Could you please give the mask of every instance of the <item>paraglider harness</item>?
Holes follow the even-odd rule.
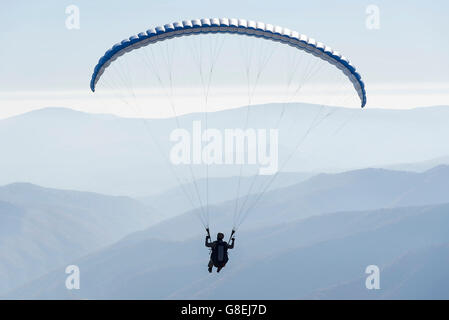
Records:
[[[225,266],[229,259],[228,256],[228,248],[227,245],[229,244],[223,241],[216,241],[215,243],[216,245],[212,248],[210,248],[210,258],[213,263],[214,267],[221,268]],[[235,233],[234,229],[232,231],[229,242],[231,241],[232,237]],[[209,229],[206,229],[209,238],[210,238],[210,234]]]

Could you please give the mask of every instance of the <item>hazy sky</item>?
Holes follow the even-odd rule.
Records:
[[[185,19],[208,17],[237,17],[277,24],[303,33],[337,49],[349,58],[362,75],[368,90],[368,107],[408,107],[449,103],[449,42],[446,37],[449,30],[449,1],[421,1],[283,1],[156,1],[152,0],[138,1],[5,1],[0,3],[0,39],[3,44],[0,53],[0,117],[49,106],[60,106],[95,112],[108,112],[99,105],[94,103],[88,87],[92,70],[100,56],[116,42],[154,26]],[[66,6],[76,4],[80,10],[80,30],[70,30],[66,28]],[[380,29],[371,30],[366,27],[367,14],[366,9],[370,4],[379,7]]]

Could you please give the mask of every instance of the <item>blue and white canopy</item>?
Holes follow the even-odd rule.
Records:
[[[362,109],[366,104],[366,95],[365,86],[359,74],[349,60],[342,55],[337,51],[325,45],[295,31],[285,28],[264,23],[241,19],[216,18],[212,19],[200,19],[188,20],[168,24],[147,30],[122,41],[116,44],[101,57],[93,72],[90,85],[91,90],[95,92],[95,86],[107,67],[119,57],[130,51],[158,42],[177,37],[199,34],[220,33],[243,35],[263,38],[269,40],[280,42],[302,50],[326,61],[340,69],[348,78],[352,83],[360,99]]]

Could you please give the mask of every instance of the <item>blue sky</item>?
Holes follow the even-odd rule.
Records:
[[[438,96],[434,102],[443,104],[449,81],[449,44],[447,40],[449,3],[445,1],[320,1],[179,1],[54,1],[3,1],[0,5],[0,40],[5,44],[0,51],[0,91],[7,92],[36,91],[54,92],[71,90],[88,91],[89,79],[96,61],[114,43],[153,26],[184,19],[207,17],[236,17],[262,21],[287,27],[326,43],[344,53],[357,67],[373,94],[397,85],[403,94],[415,94],[421,88]],[[73,3],[80,8],[80,30],[68,30],[65,26],[66,15],[65,8]],[[380,12],[380,30],[368,30],[365,25],[366,7],[371,4],[378,5]]]

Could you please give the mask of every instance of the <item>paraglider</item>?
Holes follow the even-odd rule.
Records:
[[[146,82],[152,75],[161,87],[166,96],[178,129],[180,125],[174,99],[175,73],[183,69],[188,69],[191,65],[184,63],[177,67],[173,61],[174,49],[168,45],[156,52],[159,43],[170,43],[177,38],[200,38],[196,44],[193,40],[190,49],[197,65],[204,101],[205,132],[208,132],[208,107],[210,103],[210,88],[217,58],[224,44],[216,39],[225,36],[249,39],[266,42],[273,46],[287,48],[294,58],[294,64],[285,68],[287,74],[285,90],[292,98],[302,89],[305,82],[310,80],[311,76],[319,73],[320,68],[314,68],[317,61],[327,66],[351,86],[351,94],[356,98],[358,106],[365,107],[367,100],[365,86],[360,75],[346,57],[324,44],[290,29],[259,22],[241,19],[216,18],[212,19],[204,18],[166,24],[137,34],[114,45],[100,58],[94,69],[90,83],[90,89],[95,92],[99,82],[112,67],[117,64],[116,79],[102,80],[115,91],[121,83],[126,92],[116,94],[128,106],[134,106],[138,109],[149,104],[145,102],[141,103],[136,99],[139,92],[133,87],[136,71],[143,71]],[[178,176],[171,166],[170,171],[178,181],[179,185],[207,232],[205,244],[211,251],[211,257],[208,266],[209,273],[214,265],[219,273],[229,260],[227,249],[234,249],[234,234],[270,186],[278,174],[299,148],[309,133],[325,119],[330,116],[331,112],[322,116],[320,108],[309,127],[294,146],[291,153],[279,167],[276,160],[276,170],[270,172],[271,176],[265,183],[257,184],[255,175],[245,196],[241,197],[241,188],[242,164],[239,171],[235,198],[232,232],[229,242],[224,241],[224,233],[218,233],[217,240],[211,243],[209,228],[209,163],[205,163],[206,196],[202,198],[192,166],[192,161],[179,160],[178,152],[163,155],[167,162],[175,157],[171,165],[188,165],[191,179],[187,182]],[[246,119],[243,131],[247,129],[250,106],[261,76],[271,56],[270,50],[253,50],[249,47],[243,66],[248,94]],[[136,68],[132,70],[125,58],[123,64],[114,62],[123,56],[127,56],[144,51]],[[309,63],[295,60],[299,53],[315,61]],[[285,115],[285,102],[275,124],[277,128]],[[211,38],[209,50],[205,50],[205,46],[201,36]],[[209,51],[210,58],[209,65],[204,66],[206,54],[200,50]],[[261,187],[251,204],[249,196],[255,194],[254,189],[257,185]],[[184,59],[190,46],[182,46],[181,55]],[[281,73],[278,67],[270,77],[272,81],[279,81],[274,75]],[[295,74],[303,73],[296,84],[297,88],[293,86]],[[192,190],[185,190],[186,183],[194,184]],[[257,61],[253,57],[254,51],[261,56]],[[164,67],[167,74],[164,79],[161,71]],[[206,138],[200,137],[209,143],[209,135],[205,134]],[[333,77],[325,77],[327,81],[333,81]],[[185,154],[190,155],[190,146]],[[287,63],[288,58],[283,61],[277,63]],[[163,153],[162,149],[158,145],[159,152]],[[231,62],[227,67],[234,67]],[[199,155],[202,151],[196,148]]]
[[[219,273],[222,268],[225,267],[229,259],[228,254],[228,249],[234,249],[235,239],[231,234],[230,242],[232,243],[228,244],[224,239],[224,234],[220,232],[217,235],[217,240],[213,242],[210,242],[210,233],[207,228],[207,234],[205,242],[205,246],[211,249],[210,260],[208,264],[208,270],[211,274],[213,267],[217,267],[217,273]]]

